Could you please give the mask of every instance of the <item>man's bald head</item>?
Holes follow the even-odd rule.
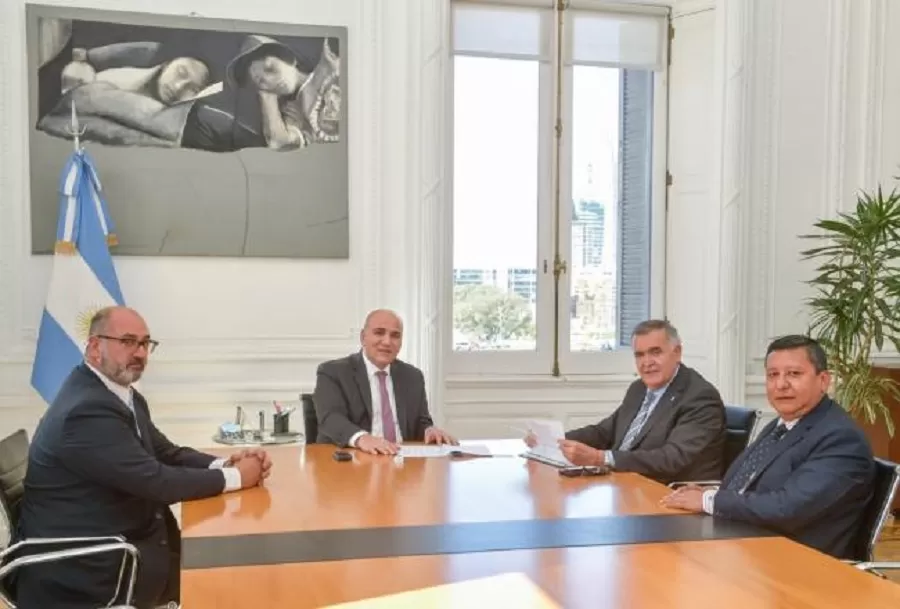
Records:
[[[396,358],[402,346],[403,325],[399,315],[389,309],[376,309],[367,315],[360,336],[360,340],[365,356],[376,366],[381,369],[391,364]]]
[[[402,320],[397,313],[389,309],[375,309],[367,314],[364,323],[364,330],[368,328],[374,320],[378,322],[389,319],[393,319],[398,324],[402,332],[402,327],[403,325]]]
[[[132,308],[117,305],[103,308],[97,311],[90,320],[89,336],[93,336],[101,334],[108,334],[111,326],[132,321],[141,322],[146,328],[146,324],[140,314]]]

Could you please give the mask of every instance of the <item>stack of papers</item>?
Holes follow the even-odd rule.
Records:
[[[450,445],[401,445],[398,455],[404,458],[431,458],[448,457],[455,453],[459,453],[469,456],[492,456],[492,452],[488,446],[483,444],[471,444],[465,443],[458,446]]]
[[[431,458],[448,456],[452,447],[449,445],[401,445],[398,455],[407,458]]]

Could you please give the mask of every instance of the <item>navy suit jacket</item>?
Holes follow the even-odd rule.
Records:
[[[177,546],[180,538],[168,504],[217,495],[223,491],[225,484],[223,472],[208,468],[215,457],[172,444],[152,423],[145,399],[134,391],[134,415],[84,363],[72,371],[38,425],[30,446],[20,516],[14,539],[42,537],[123,536],[137,547],[140,553],[139,579],[136,588],[136,604],[140,607],[154,605],[171,585],[170,578],[178,578]],[[21,608],[46,607],[95,608],[105,606],[112,599],[122,555],[115,553],[26,567],[18,572],[14,583],[17,603]]]
[[[852,558],[864,511],[871,498],[875,469],[871,448],[862,430],[838,404],[827,396],[779,440],[775,449],[743,489],[719,490],[714,499],[714,515],[748,522],[777,532],[798,542],[839,558]],[[722,481],[723,487],[728,485],[752,447],[748,447],[732,464]],[[761,431],[758,438],[770,433],[779,421],[774,419]]]

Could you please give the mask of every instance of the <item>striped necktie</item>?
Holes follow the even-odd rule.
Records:
[[[644,400],[639,410],[626,433],[618,450],[626,451],[630,449],[633,443],[649,417],[651,405],[654,403],[655,392],[647,390]]]

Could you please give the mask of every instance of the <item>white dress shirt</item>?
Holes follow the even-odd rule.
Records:
[[[135,425],[139,438],[141,435],[140,428],[137,423],[136,414],[134,410],[133,401],[134,390],[132,386],[124,386],[115,382],[89,363],[85,362],[88,368],[93,371],[109,390],[122,401],[125,406],[130,410],[135,418]],[[211,462],[208,468],[221,470],[225,480],[225,492],[228,492],[241,489],[242,484],[240,472],[235,467],[225,467],[226,460],[222,457]]]
[[[382,410],[384,406],[381,402],[380,383],[377,373],[380,369],[369,360],[363,351],[362,356],[366,369],[369,382],[372,401],[372,425],[371,436],[384,437],[382,418]],[[402,443],[402,438],[398,418],[390,364],[384,368],[386,375],[385,381],[389,402],[388,406],[393,414],[394,428],[397,444]],[[352,435],[348,444],[355,447],[358,439],[368,432],[361,430]]]
[[[714,500],[718,487],[711,489],[705,490],[702,495],[702,508],[705,513],[712,515],[714,512]],[[790,430],[801,420],[799,418],[790,421],[786,421],[783,419],[779,419],[779,424],[784,426],[788,432]]]

